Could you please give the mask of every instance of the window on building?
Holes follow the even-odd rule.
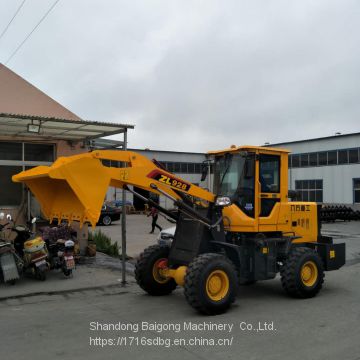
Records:
[[[181,167],[179,162],[174,162],[173,165],[173,172],[178,173],[180,173]]]
[[[337,151],[329,151],[327,155],[328,159],[328,165],[336,165],[337,163]]]
[[[43,144],[29,143],[25,143],[24,146],[24,161],[28,161],[54,162],[54,146],[51,144]]]
[[[289,155],[289,168],[294,167],[310,167],[330,165],[347,164],[354,164],[360,162],[360,148],[354,148],[350,149],[346,149],[323,151],[319,152],[295,154]]]
[[[299,167],[300,165],[300,156],[296,154],[293,154],[292,157],[292,167],[295,168]]]
[[[21,202],[22,198],[22,183],[14,183],[12,180],[12,176],[22,171],[23,170],[22,166],[0,166],[0,202],[1,206],[19,206]]]
[[[319,152],[318,155],[318,164],[321,165],[327,165],[327,152]]]
[[[181,162],[161,162],[161,164],[165,167],[167,171],[174,173],[191,174],[196,174],[201,173],[201,163]]]
[[[309,166],[309,154],[301,154],[300,157],[300,165],[301,167],[305,167]]]
[[[55,145],[51,144],[28,143],[16,142],[4,142],[0,141],[0,206],[4,207],[9,206],[17,206],[21,203],[23,195],[23,187],[21,183],[12,183],[12,176],[31,166],[48,164],[55,160]]]
[[[309,156],[309,166],[318,166],[318,153],[316,152],[314,153],[310,153]]]
[[[22,160],[22,143],[10,142],[0,142],[0,160]]]
[[[173,172],[173,163],[171,162],[167,162],[165,163],[164,163],[166,168],[168,172]]]
[[[180,172],[183,173],[188,173],[187,163],[181,163],[180,166],[180,170],[181,168]]]
[[[300,198],[301,201],[322,202],[323,202],[323,180],[319,179],[315,179],[317,180],[296,180],[295,183],[295,189],[299,192]]]
[[[338,153],[338,164],[347,164],[349,161],[349,157],[348,150],[339,150]]]
[[[292,155],[289,154],[288,157],[288,168],[291,168],[293,166],[291,165],[292,159]]]
[[[323,180],[315,180],[315,183],[316,189],[323,189]]]
[[[195,164],[193,163],[188,163],[188,173],[193,174],[195,173]]]
[[[359,156],[358,151],[359,153],[358,149],[359,150],[358,148],[354,149],[349,149],[349,163],[358,163],[359,161]]]
[[[202,164],[200,163],[195,163],[195,172],[196,174],[200,174],[202,171]]]
[[[354,177],[353,182],[354,203],[360,203],[360,178],[355,179]]]

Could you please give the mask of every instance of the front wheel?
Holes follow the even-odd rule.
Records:
[[[321,259],[317,252],[312,249],[301,247],[297,247],[290,251],[290,252],[282,267],[280,272],[282,285],[285,291],[291,296],[299,298],[307,298],[314,297],[321,290],[324,279],[324,273],[323,264]]]
[[[191,306],[200,312],[208,315],[212,315],[224,313],[231,305],[235,301],[237,289],[237,284],[238,280],[236,271],[231,261],[223,255],[215,253],[207,253],[197,256],[190,264],[186,273],[184,291],[186,299]]]
[[[156,296],[169,295],[176,287],[177,285],[173,278],[164,278],[161,273],[161,268],[162,264],[167,264],[170,249],[168,246],[160,245],[153,245],[144,250],[144,252],[140,254],[139,258],[135,266],[135,277],[138,285],[150,295]]]

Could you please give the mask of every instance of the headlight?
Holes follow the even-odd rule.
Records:
[[[231,205],[231,201],[229,197],[217,197],[215,204],[216,206],[220,206],[223,207]]]

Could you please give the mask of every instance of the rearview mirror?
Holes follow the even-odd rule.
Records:
[[[204,162],[202,165],[201,174],[202,174],[201,179],[201,181],[204,181],[206,178],[208,173],[209,167],[209,165],[208,164]]]
[[[5,217],[5,215],[2,211],[0,214],[0,220],[3,220]]]
[[[6,217],[9,222],[10,220],[11,222],[12,218],[10,214],[7,214]]]
[[[32,224],[36,223],[37,219],[35,216],[31,221]]]

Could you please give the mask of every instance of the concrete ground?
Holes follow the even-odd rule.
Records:
[[[163,359],[167,357],[173,359],[325,359],[360,360],[360,355],[360,222],[325,224],[322,232],[336,237],[335,241],[346,241],[348,248],[348,265],[337,271],[326,273],[324,288],[314,299],[298,300],[287,297],[282,290],[279,278],[254,285],[241,287],[235,304],[226,314],[210,317],[199,315],[186,303],[181,289],[177,289],[172,295],[164,297],[151,297],[142,292],[129,275],[129,283],[123,288],[119,282],[120,273],[116,268],[98,267],[102,263],[79,266],[72,279],[63,279],[60,273],[51,274],[52,281],[40,282],[29,278],[10,288],[14,293],[17,286],[33,286],[34,291],[24,296],[9,292],[9,286],[0,286],[0,332],[1,338],[0,359],[46,359],[50,358],[69,359]],[[156,242],[156,235],[147,235],[150,218],[128,216],[128,233],[129,249],[134,255],[145,246]],[[184,324],[201,324],[204,330],[184,330]],[[114,225],[103,230],[120,234],[120,225]],[[105,331],[105,324],[116,324],[121,329]],[[142,322],[153,324],[153,329],[141,329]],[[209,328],[224,324],[225,330]]]
[[[147,217],[146,215],[127,215],[127,256],[135,257],[147,247],[156,243],[160,231],[156,228],[153,235],[148,233],[151,231],[151,217]],[[121,247],[121,221],[117,221],[109,226],[97,226],[96,230],[100,230],[109,236],[110,236],[113,241],[118,243],[119,247]],[[161,216],[160,215],[157,223],[164,229],[168,228],[174,225]]]
[[[77,266],[72,276],[66,278],[60,270],[53,270],[47,273],[47,277],[46,281],[40,281],[31,276],[27,276],[19,280],[15,285],[11,285],[0,283],[0,301],[10,298],[20,298],[36,294],[63,293],[76,290],[85,290],[91,288],[102,287],[106,286],[117,285],[121,282],[120,260],[114,259],[119,266],[118,271],[115,266],[110,266],[113,259],[109,259],[100,253],[96,262],[91,262],[87,264]],[[104,266],[98,263],[105,262]]]

